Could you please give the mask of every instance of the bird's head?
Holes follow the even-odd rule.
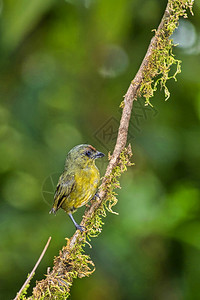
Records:
[[[68,168],[74,165],[81,167],[87,167],[85,166],[90,165],[94,164],[95,159],[106,156],[101,152],[97,151],[93,146],[85,144],[81,144],[76,146],[70,150],[66,158],[66,163],[65,168]]]

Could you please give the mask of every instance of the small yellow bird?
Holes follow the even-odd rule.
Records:
[[[73,222],[76,228],[82,231],[84,230],[83,226],[77,224],[72,215],[78,208],[86,204],[94,197],[98,187],[100,180],[100,174],[98,169],[95,164],[95,159],[105,156],[102,152],[97,151],[92,145],[82,144],[75,147],[69,151],[66,158],[64,172],[60,177],[57,186],[54,198],[54,203],[52,208],[50,212],[55,214],[58,209],[61,208],[66,211],[69,216]]]

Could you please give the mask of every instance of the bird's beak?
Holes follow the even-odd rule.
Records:
[[[97,151],[95,155],[94,156],[95,159],[98,158],[104,157],[106,155],[104,153]]]

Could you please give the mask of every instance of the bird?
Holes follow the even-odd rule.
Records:
[[[49,213],[56,214],[57,210],[61,208],[68,214],[75,226],[76,230],[85,231],[84,227],[76,223],[72,215],[76,210],[89,202],[96,194],[100,181],[100,172],[95,164],[95,160],[105,156],[105,154],[96,150],[93,146],[86,144],[82,144],[76,146],[69,151],[66,157],[65,165],[64,170],[58,181],[54,197],[54,202],[52,208]]]

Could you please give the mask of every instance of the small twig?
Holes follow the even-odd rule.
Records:
[[[20,296],[22,292],[27,285],[29,283],[35,272],[35,271],[40,263],[48,247],[51,240],[51,238],[50,236],[40,256],[31,272],[27,279],[14,299],[15,300],[21,299],[20,298]]]

